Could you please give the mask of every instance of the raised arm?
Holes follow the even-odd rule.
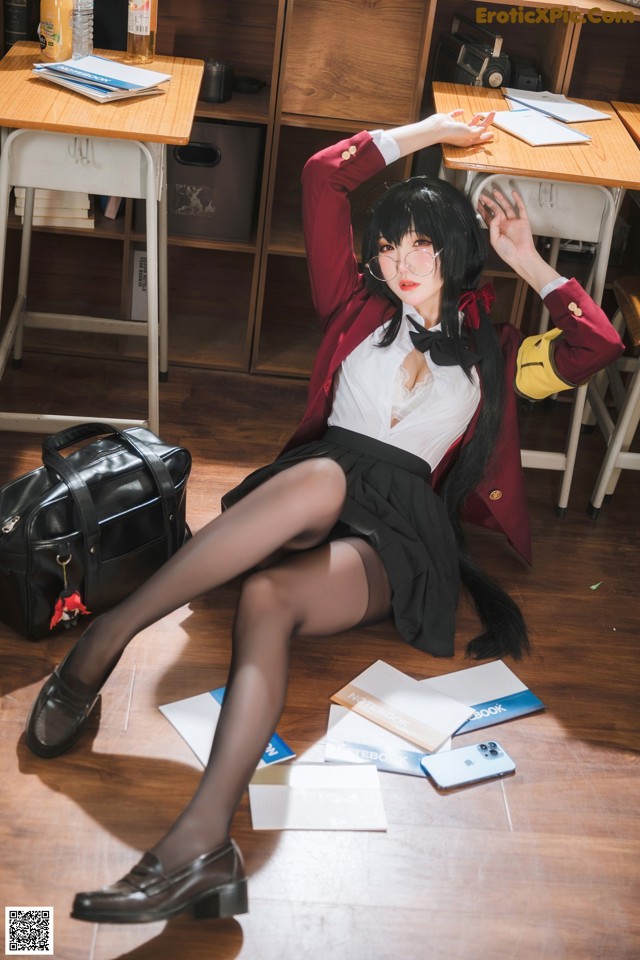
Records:
[[[370,132],[362,132],[315,154],[306,164],[302,174],[303,196],[303,227],[314,303],[322,324],[326,326],[339,308],[345,305],[361,287],[361,277],[358,271],[358,259],[353,247],[349,193],[394,160],[438,143],[447,142],[462,146],[470,146],[491,139],[492,135],[487,129],[493,116],[475,117],[467,124],[462,121],[462,111],[454,111],[450,114],[435,114],[421,121],[382,132],[377,132],[376,139],[384,141],[386,149],[380,150]]]
[[[395,140],[400,151],[400,156],[407,156],[422,149],[440,143],[463,147],[479,145],[492,139],[494,135],[489,129],[495,114],[476,115],[470,119],[469,123],[463,122],[463,110],[455,110],[448,114],[434,114],[421,121],[389,130],[388,132]]]
[[[361,282],[358,270],[358,262],[353,247],[349,193],[385,166],[385,161],[369,133],[362,132],[317,153],[306,163],[302,175],[303,199],[303,226],[313,301],[322,326],[327,326],[338,309],[353,296]]]
[[[492,245],[500,257],[537,292],[542,294],[554,325],[546,334],[528,337],[522,343],[518,356],[515,386],[519,393],[531,399],[540,399],[585,382],[594,374],[616,360],[624,348],[621,340],[604,312],[574,279],[566,280],[541,257],[535,247],[525,207],[521,198],[514,190],[512,202],[496,189],[492,197],[482,193],[478,209],[488,228]]]

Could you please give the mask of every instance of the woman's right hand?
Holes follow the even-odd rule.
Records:
[[[474,115],[468,124],[462,120],[463,110],[459,109],[446,113],[436,113],[422,120],[404,126],[391,129],[387,131],[396,141],[400,151],[400,156],[405,156],[428,147],[444,143],[460,147],[469,147],[481,145],[493,139],[493,133],[489,128],[495,116],[494,112]]]
[[[493,139],[493,132],[488,129],[493,121],[496,112],[474,115],[468,124],[462,120],[464,112],[461,108],[446,114],[435,114],[428,118],[425,124],[431,124],[431,128],[437,136],[437,142],[462,147],[475,146]]]

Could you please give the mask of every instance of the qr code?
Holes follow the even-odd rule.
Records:
[[[39,956],[53,955],[54,915],[53,907],[48,906],[5,907],[5,955],[12,956],[34,955]]]

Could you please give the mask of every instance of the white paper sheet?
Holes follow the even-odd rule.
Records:
[[[318,830],[386,831],[387,825],[376,766],[370,765],[306,764],[294,763],[285,765],[266,767],[256,772],[249,786],[250,809],[254,829],[271,830],[297,829]]]

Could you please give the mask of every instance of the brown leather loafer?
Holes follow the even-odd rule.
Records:
[[[147,852],[138,864],[120,881],[99,891],[76,894],[71,916],[75,919],[93,922],[112,923],[138,923],[153,922],[173,917],[183,912],[191,912],[196,919],[228,917],[248,912],[247,883],[241,854],[234,841],[230,840],[214,851],[200,856],[190,863],[166,875],[158,858]]]
[[[58,756],[70,747],[80,735],[83,726],[99,699],[99,692],[81,692],[70,687],[60,676],[64,662],[54,672],[42,688],[31,709],[26,726],[26,743],[33,753],[44,758],[52,758]]]

